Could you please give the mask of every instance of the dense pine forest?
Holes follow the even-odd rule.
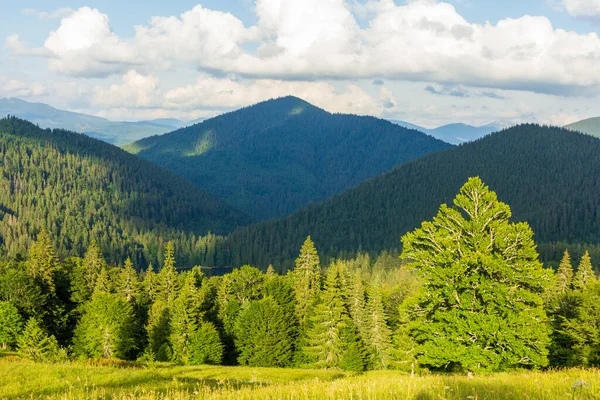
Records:
[[[164,135],[147,138],[124,147],[129,151],[167,168],[257,219],[276,217],[290,213],[311,203],[323,200],[365,180],[379,175],[406,161],[420,157],[428,153],[445,149],[452,146],[415,130],[409,130],[381,119],[329,113],[295,97],[286,97],[265,102],[213,118],[202,123]]]
[[[560,128],[534,125],[520,125],[455,148],[428,155],[420,159],[403,164],[380,177],[368,181],[324,202],[309,206],[288,217],[241,228],[227,237],[226,246],[231,258],[229,265],[253,264],[264,268],[270,264],[282,270],[292,267],[296,250],[308,234],[322,249],[322,254],[325,258],[364,252],[377,253],[381,251],[401,248],[400,237],[434,215],[440,203],[448,203],[468,176],[479,176],[496,190],[501,200],[505,201],[513,207],[515,221],[528,221],[534,231],[543,261],[558,263],[565,249],[574,249],[579,258],[588,248],[596,258],[600,253],[595,245],[600,239],[600,146],[597,138]]]
[[[25,252],[41,229],[51,231],[53,244],[61,256],[82,255],[95,240],[109,262],[117,264],[129,257],[139,265],[156,264],[163,253],[168,240],[176,240],[182,261],[189,265],[199,263],[212,266],[215,262],[213,250],[216,237],[208,233],[224,234],[238,226],[250,222],[250,218],[184,180],[161,168],[127,153],[116,147],[83,135],[62,130],[43,130],[28,122],[15,118],[0,119],[0,217],[0,258],[17,257]]]
[[[23,259],[14,259],[0,264],[0,341],[5,349],[16,349],[23,358],[46,362],[60,362],[69,358],[138,360],[142,362],[169,361],[187,365],[206,364],[239,364],[248,366],[334,368],[352,371],[388,369],[446,371],[500,371],[520,368],[537,369],[549,366],[600,366],[600,286],[587,253],[581,260],[571,260],[567,251],[557,272],[542,268],[528,223],[510,223],[511,209],[477,178],[468,179],[450,206],[442,205],[434,218],[401,238],[405,248],[400,257],[387,253],[372,261],[367,255],[324,265],[310,237],[305,240],[290,272],[281,276],[269,267],[266,272],[247,265],[223,276],[205,277],[199,267],[179,274],[172,244],[167,246],[161,267],[138,273],[129,258],[118,268],[107,263],[95,242],[90,245],[84,257],[58,258],[52,244],[53,232],[41,231]]]

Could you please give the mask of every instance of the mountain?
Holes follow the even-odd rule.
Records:
[[[600,139],[560,128],[532,125],[520,125],[455,148],[432,154],[403,164],[382,176],[370,180],[324,202],[309,206],[285,218],[263,222],[236,230],[227,239],[226,246],[237,261],[265,267],[269,264],[291,266],[305,238],[310,234],[323,255],[335,256],[358,249],[373,252],[399,248],[401,236],[435,215],[441,203],[449,203],[469,177],[480,176],[499,197],[511,206],[515,221],[528,221],[535,232],[535,240],[541,244],[559,241],[574,243],[598,243],[600,237]],[[550,246],[549,251],[557,251]]]
[[[565,126],[567,129],[584,133],[597,137],[600,137],[600,117],[593,117],[595,118],[590,118],[570,124]]]
[[[0,118],[9,115],[25,119],[44,128],[54,128],[65,129],[85,134],[116,145],[122,145],[149,136],[166,133],[182,127],[188,124],[176,119],[158,119],[149,121],[129,122],[117,122],[94,116],[56,109],[46,104],[40,103],[31,103],[15,98],[0,99]]]
[[[455,144],[459,144],[472,141],[483,137],[491,133],[496,132],[508,126],[500,123],[492,123],[481,126],[474,126],[462,123],[455,123],[441,126],[437,128],[431,129],[426,128],[403,121],[397,120],[389,120],[393,123],[410,129],[415,129],[448,143]]]
[[[82,254],[92,241],[97,241],[110,261],[121,262],[130,255],[138,265],[156,262],[167,240],[175,240],[185,262],[207,250],[207,244],[203,240],[215,241],[211,235],[206,239],[198,237],[209,233],[224,234],[251,220],[245,215],[172,173],[111,145],[84,135],[63,130],[44,130],[26,121],[13,117],[0,121],[0,255],[12,257],[23,251],[40,229],[45,228],[50,232],[62,254]]]
[[[452,146],[415,130],[408,130],[381,119],[329,113],[292,96],[264,102],[207,120],[200,124],[178,130],[165,135],[147,138],[123,147],[133,153],[165,167],[189,180],[251,216],[262,219],[280,216],[294,211],[312,202],[323,200],[363,181],[387,171],[400,163]]]

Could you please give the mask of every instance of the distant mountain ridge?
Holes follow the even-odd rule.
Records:
[[[265,267],[270,263],[290,268],[306,236],[310,235],[324,256],[336,257],[340,254],[351,254],[357,250],[371,252],[400,248],[400,236],[419,226],[422,221],[431,220],[442,203],[450,203],[460,188],[469,177],[478,176],[505,202],[511,206],[514,221],[528,221],[534,230],[536,242],[552,253],[555,246],[548,244],[557,241],[575,243],[599,243],[600,237],[600,139],[561,128],[527,124],[516,126],[463,145],[407,162],[380,176],[369,180],[323,202],[306,207],[290,216],[238,229],[228,236],[225,246],[240,262]],[[549,258],[555,259],[561,254],[552,254]]]
[[[504,124],[496,122],[480,126],[474,126],[462,123],[454,123],[445,125],[431,129],[426,128],[400,120],[389,120],[391,122],[410,129],[415,129],[432,136],[445,142],[458,145],[459,144],[469,142],[481,138],[491,133],[496,132],[508,127],[512,126],[512,124]]]
[[[597,137],[600,137],[600,117],[594,117],[586,119],[579,121],[566,125],[565,128],[567,129],[584,133]]]
[[[0,99],[0,118],[10,115],[25,119],[43,128],[60,129],[65,129],[85,134],[115,145],[122,145],[149,136],[166,133],[198,122],[204,119],[193,120],[187,123],[174,118],[166,118],[147,121],[129,122],[118,122],[99,117],[57,109],[43,103],[33,103],[15,98]]]
[[[125,146],[126,150],[165,167],[189,180],[244,212],[259,219],[265,219],[287,214],[311,203],[325,199],[365,180],[381,174],[406,161],[453,146],[416,130],[410,130],[377,118],[329,113],[298,98],[290,96],[263,102],[207,120],[202,123],[160,136],[149,137]]]

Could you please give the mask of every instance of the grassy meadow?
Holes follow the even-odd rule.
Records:
[[[149,365],[121,362],[99,365],[91,363],[37,364],[21,360],[15,354],[3,353],[0,359],[0,399],[185,399],[190,398],[205,399],[398,399],[434,400],[451,399],[473,400],[483,399],[600,399],[600,371],[578,369],[550,372],[521,372],[478,375],[471,378],[460,375],[427,374],[412,377],[408,374],[394,371],[370,372],[358,375],[331,370],[313,370],[210,366],[186,367],[163,363]]]

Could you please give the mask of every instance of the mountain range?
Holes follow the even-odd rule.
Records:
[[[290,213],[313,202],[318,202],[370,178],[377,176],[404,162],[420,157],[428,153],[446,149],[452,146],[418,131],[404,128],[381,119],[330,113],[292,96],[267,101],[210,119],[198,124],[163,135],[146,138],[123,147],[128,151],[164,167],[185,178],[251,216],[260,219],[276,217]]]
[[[240,228],[228,236],[226,243],[229,252],[242,262],[265,267],[270,263],[287,269],[291,266],[304,239],[310,234],[324,256],[335,256],[360,251],[375,252],[400,248],[400,237],[435,215],[441,203],[449,203],[469,177],[478,176],[498,194],[500,200],[511,205],[514,220],[528,222],[533,228],[537,243],[550,244],[559,241],[574,243],[597,243],[600,239],[600,139],[561,128],[532,125],[519,125],[460,146],[424,156],[416,160],[407,162],[380,176],[369,180],[321,203],[309,206],[287,217]],[[561,255],[553,254],[549,258]]]
[[[44,128],[58,128],[78,132],[117,145],[122,145],[148,136],[166,133],[188,125],[192,125],[203,120],[202,118],[187,122],[171,118],[167,118],[134,122],[118,122],[99,117],[57,109],[43,103],[32,103],[16,98],[5,98],[0,100],[0,117],[15,116],[27,120]]]
[[[600,137],[600,117],[593,117],[595,118],[590,118],[570,124],[564,127],[571,130],[580,132],[588,134],[593,136]]]
[[[430,129],[403,121],[397,120],[389,120],[393,123],[410,129],[418,130],[445,142],[457,145],[475,140],[502,129],[511,126],[511,124],[492,123],[480,126],[474,126],[462,123],[456,123],[444,125],[436,128]]]

